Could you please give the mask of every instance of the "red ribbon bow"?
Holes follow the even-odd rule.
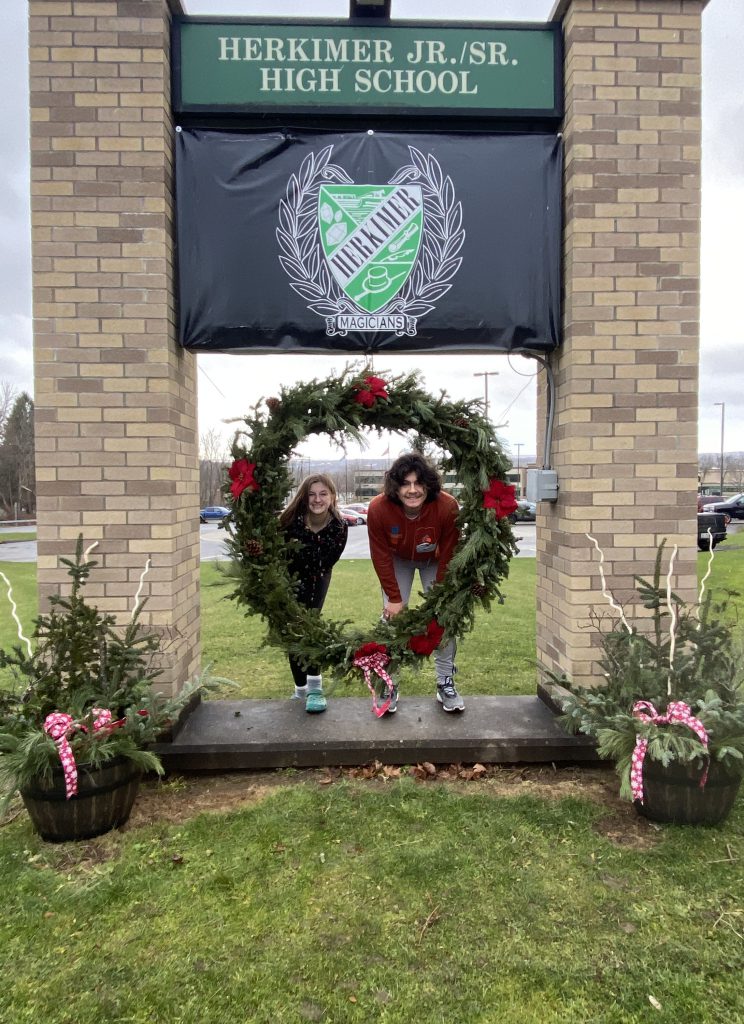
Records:
[[[689,706],[683,702],[670,702],[665,714],[659,714],[652,703],[645,701],[638,701],[633,705],[632,715],[641,721],[657,724],[669,724],[676,723],[686,725],[697,735],[704,747],[708,748],[708,734],[702,722],[692,714]],[[638,735],[631,761],[631,790],[633,798],[643,804],[643,765],[648,745],[648,740]],[[707,765],[700,782],[700,788],[704,787],[707,780]]]
[[[245,489],[249,488],[253,491],[258,491],[260,486],[254,477],[254,471],[256,468],[256,463],[250,463],[245,459],[238,459],[233,462],[228,472],[230,478],[233,482],[230,488],[233,497],[237,500]]]
[[[77,781],[78,775],[74,755],[68,739],[70,733],[79,729],[87,731],[85,726],[75,721],[71,715],[59,712],[55,712],[48,715],[44,721],[43,730],[54,740],[59,753],[64,775],[67,800],[77,794]],[[97,732],[103,729],[110,731],[124,723],[124,719],[112,722],[112,713],[109,709],[93,708],[90,713],[95,716],[93,723],[93,731]]]
[[[506,484],[497,478],[490,480],[488,489],[483,492],[483,507],[494,509],[498,518],[506,517],[518,509],[518,505],[515,499],[515,486]]]
[[[393,681],[385,670],[386,665],[391,661],[385,645],[369,642],[358,649],[353,658],[353,665],[363,671],[365,682],[372,696],[372,710],[378,718],[383,716],[391,705],[394,687]],[[372,673],[377,675],[385,684],[383,705],[378,705],[376,692],[371,680]]]

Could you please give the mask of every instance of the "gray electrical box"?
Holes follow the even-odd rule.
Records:
[[[533,502],[546,501],[556,501],[558,496],[558,480],[556,471],[547,469],[528,469],[526,475],[526,499]]]

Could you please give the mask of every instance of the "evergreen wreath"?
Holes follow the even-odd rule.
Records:
[[[450,402],[443,391],[437,399],[421,389],[416,373],[384,379],[349,367],[340,375],[281,389],[281,397],[259,402],[244,420],[246,428],[235,435],[228,481],[223,489],[231,514],[224,521],[238,585],[231,597],[268,623],[267,643],[279,647],[305,665],[315,665],[338,676],[360,677],[354,659],[379,652],[392,673],[404,665],[419,665],[443,639],[459,638],[472,629],[477,605],[490,609],[493,598],[503,602],[499,584],[508,575],[509,561],[516,546],[508,517],[516,508],[514,488],[504,482],[510,463],[477,401]],[[291,547],[277,519],[295,485],[287,465],[294,449],[307,435],[326,434],[342,448],[349,437],[364,444],[362,429],[398,432],[416,431],[419,439],[429,439],[445,452],[442,471],[453,470],[463,486],[457,523],[461,535],[444,579],[430,588],[419,607],[405,610],[388,621],[380,621],[367,631],[347,630],[348,621],[334,621],[298,603],[288,564]]]

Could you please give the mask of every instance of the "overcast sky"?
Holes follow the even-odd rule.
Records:
[[[699,450],[719,451],[721,412],[715,402],[726,402],[726,450],[744,450],[744,319],[740,305],[744,294],[744,72],[741,55],[744,44],[744,0],[711,0],[703,18],[703,193],[701,379],[699,422]],[[32,393],[31,293],[28,130],[27,0],[2,0],[0,84],[8,115],[0,144],[0,377]],[[534,363],[517,358],[485,354],[468,356],[377,356],[374,369],[398,373],[420,368],[426,388],[435,393],[444,387],[453,398],[483,398],[483,371],[499,373],[489,379],[489,411],[514,455],[535,453]],[[281,385],[341,370],[346,360],[338,356],[232,356],[204,355],[199,357],[199,403],[200,433],[215,427],[230,435],[221,420],[242,415],[261,397],[276,393]],[[441,0],[392,0],[393,16],[415,19],[445,19],[454,13],[458,19],[546,21],[554,0],[458,0],[457,5]],[[186,0],[187,14],[260,15],[346,17],[349,0]],[[380,444],[373,444],[369,454],[381,454]]]

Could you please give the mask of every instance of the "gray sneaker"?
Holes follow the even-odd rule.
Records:
[[[465,707],[463,699],[458,693],[452,677],[448,676],[437,684],[437,700],[442,706],[444,711],[449,712],[460,712],[464,711]]]

